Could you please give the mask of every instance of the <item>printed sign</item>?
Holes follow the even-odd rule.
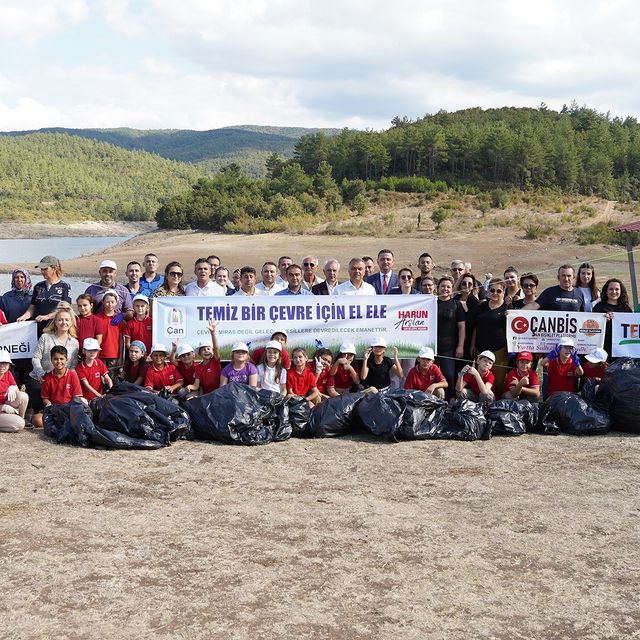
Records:
[[[201,341],[210,339],[208,324],[211,320],[217,321],[217,334],[223,359],[229,359],[231,345],[238,341],[245,342],[251,350],[265,345],[275,331],[282,330],[288,335],[287,347],[303,346],[312,353],[318,348],[325,347],[337,351],[342,342],[352,342],[361,356],[373,337],[383,337],[387,340],[390,355],[392,346],[397,346],[400,357],[414,357],[422,346],[430,346],[435,349],[437,341],[437,303],[434,295],[395,295],[391,296],[284,296],[160,297],[153,299],[153,343],[162,342],[168,349],[173,342],[189,344],[195,348]]]
[[[33,321],[27,321],[23,322],[15,322],[0,326],[0,348],[9,353],[12,360],[18,359],[31,358],[38,341],[37,332],[37,324]]]
[[[640,314],[624,313],[614,313],[611,321],[612,327],[612,356],[617,357],[629,357],[640,358]]]
[[[598,347],[603,347],[606,318],[605,314],[589,313],[579,313],[550,311],[510,310],[507,314],[507,345],[509,353],[523,350],[546,354],[556,346],[561,337],[570,337],[574,340],[578,354],[586,354]]]

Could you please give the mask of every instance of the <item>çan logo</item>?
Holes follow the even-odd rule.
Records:
[[[167,310],[166,315],[166,327],[165,332],[167,336],[174,337],[180,336],[184,337],[186,334],[186,324],[183,310],[174,307]]]
[[[520,335],[526,333],[529,329],[529,322],[527,318],[521,316],[517,316],[512,320],[511,324],[511,328],[514,333]]]

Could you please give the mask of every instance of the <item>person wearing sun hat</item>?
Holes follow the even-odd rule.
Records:
[[[415,362],[415,366],[409,371],[404,384],[404,389],[411,390],[417,390],[430,393],[442,399],[445,399],[445,390],[449,384],[439,368],[434,362],[435,354],[431,347],[422,347],[419,352]]]
[[[584,378],[588,379],[595,378],[599,384],[608,366],[608,354],[606,350],[602,348],[596,348],[584,357],[586,361],[583,366],[584,374]]]
[[[150,354],[152,362],[148,369],[145,377],[144,386],[154,392],[158,393],[164,390],[172,395],[183,386],[183,381],[176,367],[171,363],[166,362],[168,353],[164,344],[160,343],[156,343],[152,347]]]
[[[257,388],[258,384],[258,371],[256,366],[249,360],[249,350],[247,344],[239,341],[232,345],[231,361],[227,366],[222,369],[220,379],[220,387],[224,386],[229,383],[236,383],[245,384]]]
[[[553,394],[560,391],[575,392],[576,390],[577,378],[583,375],[584,371],[580,363],[580,360],[576,352],[574,340],[569,337],[562,337],[555,348],[549,352],[549,354],[540,361],[541,365],[547,369],[548,379],[548,383],[546,395],[546,399],[550,398]]]
[[[536,372],[532,370],[533,356],[531,352],[527,351],[520,351],[516,357],[516,367],[508,372],[504,384],[505,392],[502,397],[506,399],[525,399],[531,401],[537,401],[540,396],[540,383]]]
[[[8,352],[3,349],[0,352],[0,432],[15,432],[19,431],[25,427],[25,422],[24,418],[27,408],[29,399],[27,394],[19,390],[10,368],[12,361]]]
[[[355,367],[356,348],[354,344],[346,342],[342,344],[330,370],[330,375],[334,377],[336,392],[340,395],[353,391],[357,391],[360,387],[360,379],[359,374]]]
[[[38,324],[38,336],[39,338],[48,322],[54,316],[60,302],[66,302],[71,304],[70,292],[72,287],[67,283],[61,280],[63,273],[60,261],[55,256],[47,255],[33,268],[40,270],[44,280],[34,286],[30,304],[26,311],[15,320],[19,322],[34,319]]]

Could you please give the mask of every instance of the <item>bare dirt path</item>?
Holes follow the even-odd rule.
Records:
[[[262,638],[419,639],[516,638],[601,640],[639,637],[640,609],[638,605],[640,505],[637,481],[640,470],[640,438],[618,434],[594,438],[527,436],[479,442],[410,442],[390,444],[359,436],[328,440],[296,440],[255,448],[185,442],[154,452],[84,450],[55,445],[39,433],[3,434],[0,555],[3,614],[0,638],[132,638],[247,639]]]

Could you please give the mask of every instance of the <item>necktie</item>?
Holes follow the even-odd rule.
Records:
[[[383,294],[387,294],[388,290],[388,276],[385,274],[383,274]]]

